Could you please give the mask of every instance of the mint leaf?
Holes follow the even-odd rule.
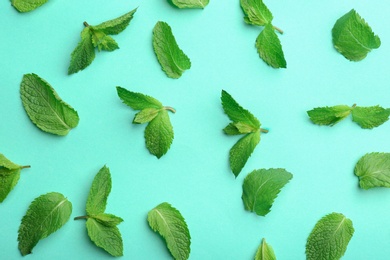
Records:
[[[112,185],[110,172],[108,167],[103,166],[96,175],[93,180],[87,200],[86,207],[86,211],[89,216],[99,214],[104,212],[107,204],[107,201]]]
[[[260,131],[256,131],[258,132],[251,133],[244,136],[230,149],[229,155],[229,159],[230,167],[234,175],[237,177],[253,152],[255,148],[260,141]]]
[[[221,98],[222,106],[225,113],[229,118],[233,122],[226,126],[223,130],[227,135],[237,135],[244,134],[244,136],[230,149],[229,156],[230,167],[234,175],[237,177],[239,174],[257,145],[260,141],[260,132],[267,132],[269,131],[260,128],[261,125],[258,119],[252,115],[249,111],[240,106],[233,98],[230,94],[223,90],[222,89]]]
[[[102,248],[110,254],[110,255],[118,257],[123,255],[123,243],[121,235],[119,229],[115,226],[108,226],[101,223],[93,218],[89,218],[86,222],[86,226],[90,239],[94,242],[96,246]]]
[[[93,29],[96,30],[100,31],[105,34],[111,35],[115,35],[120,33],[121,32],[126,29],[132,19],[134,15],[137,10],[137,8],[119,17],[102,23],[96,26],[92,26]]]
[[[174,259],[179,260],[184,260],[189,258],[190,250],[191,237],[186,223],[180,212],[168,203],[165,202],[160,204],[150,211],[147,218],[149,225],[153,231],[158,232],[165,240],[168,248]]]
[[[314,124],[321,125],[328,125],[332,126],[349,116],[351,112],[352,108],[348,106],[344,105],[336,105],[338,106],[326,107],[322,107],[314,108],[313,110],[307,111],[308,116],[309,114],[310,119]]]
[[[264,216],[269,213],[273,203],[282,188],[292,179],[293,175],[284,169],[265,169],[255,170],[248,174],[244,180],[243,186],[243,190],[242,199],[246,210],[257,213],[257,215]]]
[[[40,196],[33,201],[30,205],[25,216],[23,218],[18,232],[19,250],[23,256],[32,253],[32,250],[41,239],[45,238],[59,229],[68,221],[72,211],[72,204],[60,193],[53,192]]]
[[[172,3],[176,6],[180,8],[203,8],[209,4],[209,0],[172,0]]]
[[[19,12],[27,12],[32,11],[46,3],[49,0],[12,0],[11,3]]]
[[[262,0],[240,0],[241,7],[245,15],[244,20],[246,23],[254,25],[263,26],[267,24],[272,23],[271,22],[273,18],[272,14],[265,4],[264,4]]]
[[[24,108],[32,122],[43,131],[58,135],[67,135],[70,130],[78,125],[79,119],[77,112],[69,105],[63,101],[49,83],[35,74],[25,74],[22,80],[20,89],[21,97]]]
[[[352,10],[337,20],[332,30],[333,43],[336,50],[342,54],[346,58],[352,61],[359,61],[365,58],[369,52],[373,49],[379,48],[381,44],[380,38],[374,34],[370,26],[360,16],[353,8]]]
[[[390,114],[390,110],[386,109],[383,108],[379,106],[364,107],[360,107],[356,106],[352,111],[352,120],[365,129],[371,129],[375,127],[377,127],[386,122],[389,118]]]
[[[26,168],[30,168],[30,166],[22,166],[15,164],[9,160],[2,154],[0,152],[0,203],[4,201],[4,200],[17,183],[20,177],[20,173],[22,169]]]
[[[190,69],[191,65],[190,60],[178,46],[174,36],[170,27],[167,23],[159,21],[156,24],[153,30],[153,47],[158,60],[163,70],[169,78],[177,78],[181,77],[182,73],[186,70]]]
[[[275,32],[274,28],[271,24],[267,24],[259,35],[256,40],[256,47],[259,54],[262,59],[270,66],[274,68],[286,68],[287,65],[279,38]]]
[[[355,167],[354,171],[355,175],[359,177],[359,183],[360,187],[364,189],[368,189],[376,187],[386,187],[390,188],[390,153],[381,153],[376,152],[372,153],[369,153],[360,158]]]
[[[123,243],[120,232],[116,225],[121,223],[123,219],[112,214],[108,214],[104,212],[106,208],[108,196],[111,190],[111,175],[108,167],[104,166],[100,170],[96,175],[93,181],[88,197],[86,205],[86,216],[81,216],[74,218],[75,220],[82,219],[87,219],[86,226],[91,241],[95,243],[95,245],[103,249],[113,256],[123,256]]]
[[[87,22],[83,22],[85,27],[81,33],[81,40],[71,55],[71,61],[68,70],[68,75],[73,74],[78,72],[86,68],[91,64],[95,57],[95,48],[97,47],[100,52],[101,50],[108,51],[113,51],[119,48],[118,44],[117,44],[113,38],[107,35],[114,35],[119,33],[123,31],[129,24],[133,16],[137,9],[135,9],[115,19],[104,22],[96,26],[90,26]]]
[[[272,247],[266,243],[265,239],[263,238],[260,246],[259,247],[255,256],[255,260],[276,260],[276,257]]]
[[[120,87],[117,87],[117,93],[121,100],[127,105],[136,110],[142,110],[134,116],[133,123],[137,124],[148,123],[145,129],[144,137],[145,137],[146,146],[150,153],[154,155],[158,158],[161,158],[169,149],[174,137],[173,127],[172,127],[167,110],[175,113],[174,109],[170,107],[164,106],[157,100],[149,96],[140,93],[132,92]]]
[[[341,213],[332,213],[327,215],[318,221],[309,236],[307,240],[306,249],[306,260],[336,259],[340,259],[344,254],[347,248],[349,242],[353,235],[354,231],[353,225],[351,220],[347,218]]]

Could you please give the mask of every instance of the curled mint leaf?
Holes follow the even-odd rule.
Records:
[[[274,68],[286,68],[287,65],[279,38],[275,32],[274,28],[271,24],[267,24],[259,35],[256,40],[256,47],[259,54],[262,59],[270,66]]]
[[[181,77],[184,71],[190,69],[191,65],[190,59],[187,56],[179,47],[172,32],[171,28],[166,22],[158,21],[153,30],[153,45],[154,51],[161,66],[163,71],[165,72],[168,77],[176,79]]]
[[[202,8],[202,9],[208,5],[209,4],[209,0],[170,0],[168,1],[172,1],[173,4],[179,8]]]
[[[46,3],[49,0],[11,0],[11,3],[15,8],[17,10],[20,12],[28,12],[32,11]]]
[[[369,153],[360,158],[355,167],[354,171],[355,175],[359,178],[359,183],[360,187],[364,189],[368,189],[376,187],[385,187],[390,188],[390,153],[381,153],[376,152],[372,153]]]
[[[333,42],[335,48],[339,52],[346,58],[352,61],[359,61],[365,58],[372,49],[376,49],[380,47],[381,43],[380,38],[376,35],[374,33],[371,28],[359,14],[353,9],[347,13],[337,20],[332,30],[332,34]]]
[[[153,231],[157,232],[164,238],[168,248],[174,259],[179,260],[184,260],[189,258],[190,250],[191,237],[186,223],[183,217],[179,211],[168,203],[165,202],[160,204],[150,211],[149,212],[147,218],[149,225]]]
[[[258,170],[255,170],[252,172],[244,179],[242,199],[246,210],[257,213],[257,215],[264,216],[269,213],[273,203],[275,199],[283,187],[292,179],[293,175],[284,169],[262,169]]]
[[[306,247],[306,260],[312,260],[339,259],[345,254],[348,244],[352,237],[354,232],[352,221],[340,213],[332,213],[325,216],[318,221],[309,236],[307,240]]]
[[[259,247],[255,256],[255,260],[276,260],[276,257],[273,248],[268,244],[267,244],[265,239],[263,238],[261,243]]]
[[[4,200],[17,183],[20,177],[20,173],[22,169],[26,168],[30,168],[30,166],[22,166],[15,164],[9,160],[2,154],[0,152],[0,203],[4,201]]]
[[[45,238],[59,229],[69,220],[72,210],[72,205],[61,193],[53,192],[40,196],[33,201],[29,207],[26,214],[23,218],[20,225],[18,233],[19,250],[23,256],[32,253],[32,250],[40,240]]]
[[[142,110],[134,116],[133,123],[137,124],[148,123],[145,129],[145,133],[144,134],[146,146],[150,153],[154,155],[158,158],[161,158],[169,149],[172,143],[174,136],[173,128],[168,115],[168,110],[174,113],[176,112],[172,107],[164,106],[157,100],[149,96],[140,93],[132,92],[121,87],[117,87],[117,92],[120,99],[128,106],[136,110]]]
[[[43,131],[53,134],[64,136],[68,134],[70,130],[78,125],[79,117],[76,111],[69,105],[63,101],[49,83],[35,74],[25,74],[23,77],[20,88],[20,92],[23,105],[26,112],[29,117],[34,124]]]

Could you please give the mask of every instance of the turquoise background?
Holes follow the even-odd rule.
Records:
[[[63,228],[38,243],[29,259],[113,259],[107,253],[93,244],[88,238],[84,220],[73,221],[73,217],[85,214],[86,199],[94,176],[104,164],[111,169],[113,187],[106,211],[122,217],[125,221],[119,225],[124,242],[124,259],[171,259],[170,255],[162,239],[149,228],[146,219],[148,211],[162,202],[168,202],[181,211],[189,227],[192,239],[190,259],[252,259],[263,236],[273,247],[278,259],[305,259],[306,239],[317,221],[330,212],[340,212],[353,221],[355,232],[343,259],[390,259],[390,191],[385,188],[361,190],[352,171],[358,159],[368,152],[389,152],[390,122],[372,130],[364,130],[348,119],[331,128],[313,125],[305,112],[315,107],[357,103],[362,106],[381,105],[389,108],[390,4],[385,0],[361,1],[265,1],[274,16],[274,24],[286,31],[280,38],[287,62],[287,69],[272,69],[258,57],[254,44],[262,28],[245,24],[238,0],[213,1],[203,10],[180,10],[164,0],[131,1],[75,0],[51,1],[31,13],[20,14],[6,1],[1,1],[0,82],[0,152],[16,163],[32,167],[22,171],[19,183],[0,206],[0,259],[22,259],[17,247],[17,233],[21,220],[32,200],[42,194],[53,191],[63,193],[73,204],[71,219]],[[81,123],[64,138],[43,132],[31,123],[24,110],[19,95],[20,81],[25,73],[35,73],[49,82],[63,99],[78,111]],[[150,154],[145,147],[143,133],[145,126],[131,124],[135,112],[120,101],[116,93],[116,86],[150,95],[177,110],[177,114],[169,114],[176,134],[169,152],[159,160]],[[226,90],[245,108],[252,112],[268,130],[236,180],[228,167],[228,151],[239,138],[224,135],[222,131],[229,121],[222,109],[220,95],[222,89]],[[71,76],[66,75],[71,53],[78,43],[84,20],[93,25],[119,16],[137,7],[138,11],[125,31],[114,37],[121,48],[111,53],[101,52],[87,69]],[[353,8],[364,17],[382,41],[381,48],[372,51],[362,62],[349,62],[332,47],[331,30],[336,20]],[[250,171],[262,168],[284,168],[295,176],[283,189],[266,217],[260,217],[244,210],[241,198],[243,179]],[[168,78],[160,68],[152,48],[152,28],[160,19],[170,25],[180,47],[191,59],[192,67],[176,80]]]

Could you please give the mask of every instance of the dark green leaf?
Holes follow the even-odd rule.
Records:
[[[267,24],[259,35],[256,40],[256,47],[259,54],[262,59],[270,66],[274,68],[286,68],[287,63],[286,62],[280,41],[272,25],[271,24]]]

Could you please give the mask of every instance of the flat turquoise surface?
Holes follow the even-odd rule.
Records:
[[[390,5],[386,0],[360,1],[265,1],[274,16],[274,23],[286,32],[280,36],[287,62],[287,69],[272,69],[260,59],[255,48],[255,41],[262,28],[245,24],[238,0],[212,0],[204,10],[180,10],[166,0],[68,1],[51,1],[31,13],[20,14],[6,0],[0,2],[1,17],[0,65],[1,69],[0,108],[1,113],[0,136],[0,152],[16,163],[32,167],[22,171],[19,183],[0,206],[0,259],[21,259],[17,242],[17,232],[22,218],[32,200],[42,194],[54,191],[64,194],[74,205],[71,220],[60,230],[38,243],[29,259],[113,259],[89,240],[83,220],[73,221],[73,217],[85,214],[85,203],[94,176],[104,164],[111,169],[113,188],[108,200],[107,211],[125,219],[119,226],[124,242],[124,259],[171,259],[163,240],[149,228],[146,219],[148,211],[162,202],[168,202],[181,211],[191,232],[191,259],[252,259],[263,237],[272,245],[278,259],[305,259],[306,239],[317,221],[330,212],[342,213],[353,221],[355,232],[343,259],[390,259],[390,189],[361,190],[352,171],[359,158],[369,152],[390,152],[390,122],[372,130],[364,130],[348,119],[333,127],[317,126],[309,121],[306,111],[315,107],[340,104],[365,106],[380,105],[390,108],[389,73],[390,47]],[[23,108],[19,94],[21,78],[25,73],[35,73],[49,82],[63,99],[79,112],[80,124],[63,138],[40,131],[29,119]],[[143,134],[145,126],[131,124],[135,111],[123,104],[117,96],[115,86],[154,96],[165,105],[174,107],[178,112],[170,115],[175,135],[170,151],[159,160],[146,150]],[[245,108],[252,112],[270,132],[263,135],[259,145],[237,179],[229,170],[228,152],[239,137],[226,136],[221,130],[230,122],[222,109],[220,99],[221,89],[226,90]],[[121,48],[111,53],[101,52],[87,69],[71,76],[66,75],[71,53],[78,43],[84,20],[93,25],[121,15],[137,7],[137,11],[128,28],[114,38]],[[382,40],[381,48],[372,51],[362,62],[349,62],[332,47],[331,30],[336,20],[352,9],[356,9]],[[268,215],[264,217],[245,211],[241,197],[243,179],[250,171],[262,168],[284,168],[295,176],[282,190]],[[191,59],[192,67],[176,80],[168,78],[161,69],[152,48],[152,30],[157,21],[165,21],[170,25],[180,47]]]

